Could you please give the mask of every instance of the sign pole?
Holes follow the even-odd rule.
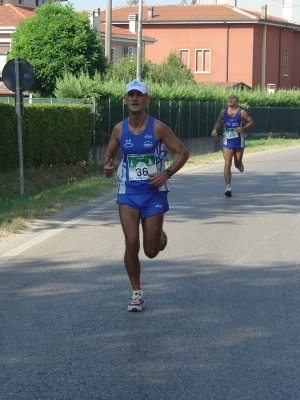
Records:
[[[139,0],[138,17],[138,26],[137,45],[137,68],[136,79],[140,81],[141,81],[142,77],[142,26],[143,6],[143,0]]]
[[[15,109],[17,117],[18,139],[19,160],[20,180],[20,191],[21,199],[25,198],[24,197],[24,184],[23,161],[23,157],[22,138],[22,134],[21,111],[21,97],[20,76],[20,62],[19,58],[15,58],[14,62],[15,64],[16,89],[15,96]]]

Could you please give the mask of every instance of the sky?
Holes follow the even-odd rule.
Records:
[[[106,0],[72,0],[68,3],[72,3],[76,11],[88,10],[92,10],[95,8],[100,8],[100,10],[105,10],[106,8]],[[144,3],[145,6],[160,5],[179,5],[181,2],[181,0],[146,0]],[[112,0],[112,7],[114,8],[123,6],[127,6],[127,0]],[[66,5],[66,2],[61,3]]]

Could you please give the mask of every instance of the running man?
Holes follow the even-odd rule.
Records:
[[[242,161],[245,145],[244,133],[246,129],[251,128],[254,124],[252,119],[246,111],[239,107],[239,100],[238,96],[231,94],[228,99],[228,106],[226,109],[222,109],[210,136],[217,137],[217,130],[223,122],[224,126],[224,131],[222,143],[223,155],[225,161],[224,170],[224,177],[226,185],[225,196],[232,196],[231,180],[232,176],[231,169],[233,157],[235,166],[240,172],[244,172],[244,166]]]
[[[155,258],[160,251],[164,250],[167,244],[167,236],[163,229],[163,223],[164,213],[169,210],[167,197],[168,191],[167,181],[178,171],[182,168],[189,157],[189,152],[169,128],[165,124],[146,114],[146,107],[150,102],[149,92],[145,83],[135,80],[126,85],[124,103],[128,108],[130,117],[115,125],[103,162],[105,176],[110,179],[113,175],[115,158],[120,147],[122,159],[117,171],[118,179],[118,191],[117,198],[120,220],[125,238],[125,249],[124,262],[133,291],[132,299],[128,307],[128,311],[143,311],[145,304],[143,293],[140,282],[141,267],[139,258],[140,242],[139,228],[141,223],[143,234],[143,246],[146,257]],[[174,160],[168,169],[165,169],[165,163],[167,148],[175,154]]]

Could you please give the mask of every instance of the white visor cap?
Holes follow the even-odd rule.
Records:
[[[137,80],[133,80],[133,81],[127,84],[126,87],[125,94],[132,90],[136,90],[142,93],[143,94],[149,94],[148,88],[146,84]]]

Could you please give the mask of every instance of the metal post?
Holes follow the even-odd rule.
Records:
[[[199,100],[198,102],[198,131],[197,136],[199,139],[200,131],[201,115],[201,104]]]
[[[15,58],[14,62],[15,64],[16,89],[15,96],[15,107],[17,118],[18,140],[19,159],[20,181],[20,195],[22,200],[24,197],[24,183],[23,162],[23,158],[22,139],[22,135],[21,112],[21,97],[20,76],[20,72],[19,65],[20,67],[20,62],[19,58]]]
[[[209,103],[207,100],[207,113],[206,120],[207,122],[206,126],[207,124],[206,131],[206,136],[208,136],[208,118],[209,112],[208,114],[209,107]]]
[[[158,115],[159,113],[158,117],[159,121],[161,119],[161,115],[160,110],[161,112],[160,107],[160,100],[158,100]]]
[[[191,100],[189,103],[189,138],[192,136],[190,136],[191,134]]]
[[[108,128],[109,135],[109,139],[111,136],[111,132],[112,134],[111,129],[111,99],[108,100],[109,104],[108,102],[109,106],[109,117],[108,115],[109,121],[109,130]]]
[[[111,61],[111,40],[112,20],[112,0],[107,0],[106,3],[106,19],[105,38],[105,55],[110,63]]]
[[[138,20],[138,28],[137,47],[137,68],[136,79],[140,81],[141,81],[141,77],[142,73],[141,74],[142,68],[142,20],[143,4],[143,0],[139,0]]]
[[[95,147],[96,143],[96,103],[95,98],[92,99],[93,103],[93,108],[94,122],[93,139],[93,144]]]

